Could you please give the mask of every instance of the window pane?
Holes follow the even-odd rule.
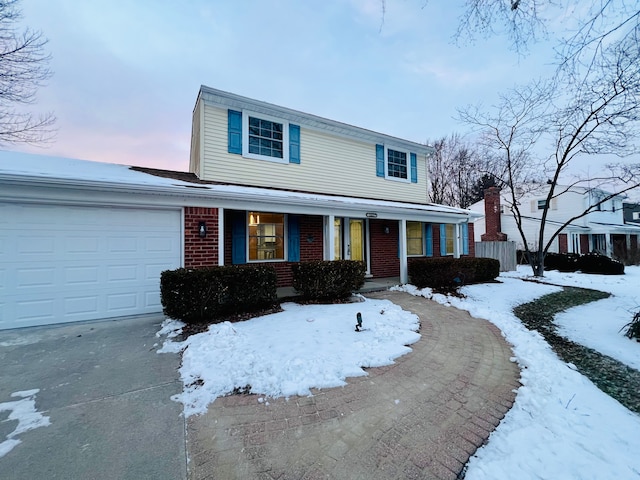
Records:
[[[446,254],[453,254],[454,252],[455,229],[455,225],[451,224],[446,224],[445,229],[446,227]]]
[[[424,255],[423,242],[423,230],[421,222],[407,222],[406,226],[407,244],[407,255]]]
[[[402,152],[390,149],[388,149],[387,158],[387,166],[388,176],[398,178],[407,179],[407,156],[406,152]]]
[[[261,119],[254,117],[249,117],[249,152],[261,155],[278,158],[283,158],[283,124]]]
[[[284,260],[284,214],[278,214],[259,212],[249,212],[249,260],[259,261],[264,260]]]

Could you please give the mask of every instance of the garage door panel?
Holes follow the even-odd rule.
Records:
[[[45,206],[0,204],[0,211],[3,225],[0,234],[0,329],[160,312],[159,278],[162,271],[179,267],[181,256],[181,216],[179,210],[154,210],[98,207]]]

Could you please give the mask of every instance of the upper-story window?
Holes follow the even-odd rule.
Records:
[[[540,210],[544,210],[547,206],[547,200],[545,199],[543,200],[538,200],[537,203],[537,209]]]
[[[283,159],[284,127],[283,123],[267,120],[252,116],[248,116],[248,149],[249,153],[258,155],[271,157],[279,159]]]
[[[387,152],[387,176],[390,177],[407,180],[408,177],[407,166],[407,152],[395,150],[388,147]]]
[[[378,177],[405,182],[417,183],[417,157],[416,153],[410,152],[400,149],[378,144],[376,147],[376,174]]]
[[[245,111],[243,113],[243,156],[250,158],[289,163],[289,137],[288,132],[289,126],[288,122],[263,115]]]
[[[285,120],[249,111],[242,111],[228,110],[228,152],[234,154],[240,154],[244,157],[281,163],[300,164],[300,127]]]

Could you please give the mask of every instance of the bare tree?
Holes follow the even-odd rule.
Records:
[[[14,143],[40,143],[51,139],[53,132],[52,127],[56,118],[50,113],[35,116],[25,108],[35,102],[37,91],[51,75],[48,65],[50,57],[44,50],[47,41],[40,32],[19,28],[18,24],[21,14],[17,7],[18,0],[0,0],[0,145]]]
[[[477,200],[474,195],[474,188],[481,179],[482,175],[487,172],[486,166],[487,162],[481,157],[473,145],[463,140],[459,134],[455,133],[447,137],[443,137],[433,142],[435,153],[430,159],[429,168],[431,186],[430,191],[430,198],[432,202],[451,206],[466,208]]]
[[[608,172],[595,177],[586,178],[568,177],[566,171],[570,164],[582,155],[597,154],[611,154],[622,156],[638,152],[637,138],[640,115],[640,43],[634,37],[625,37],[619,42],[614,42],[601,52],[585,75],[576,83],[568,83],[570,77],[558,78],[550,82],[537,82],[525,87],[520,87],[501,97],[501,103],[488,113],[478,108],[467,107],[460,112],[461,119],[481,131],[485,148],[496,153],[494,173],[510,197],[509,206],[512,212],[535,276],[543,276],[544,258],[553,241],[564,228],[612,198],[640,186],[640,165],[611,165]],[[593,203],[555,229],[545,244],[545,230],[548,226],[547,219],[553,200],[567,192],[579,189],[598,189],[604,184],[617,186],[617,190]],[[527,193],[527,188],[538,188],[544,178],[548,187],[546,199],[535,241],[529,242],[523,228],[523,215],[520,209],[520,198]],[[529,244],[535,245],[535,250],[530,251]]]

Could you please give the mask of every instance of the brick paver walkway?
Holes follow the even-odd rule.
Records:
[[[422,339],[412,346],[413,352],[397,359],[392,366],[368,369],[369,376],[348,379],[348,386],[314,391],[313,396],[270,399],[260,404],[256,395],[235,395],[217,399],[204,415],[189,417],[187,424],[187,444],[190,458],[189,475],[193,479],[457,479],[470,456],[483,444],[513,403],[519,382],[519,369],[509,360],[513,353],[497,328],[488,322],[471,318],[467,313],[400,292],[378,292],[367,296],[387,299],[420,316]]]

